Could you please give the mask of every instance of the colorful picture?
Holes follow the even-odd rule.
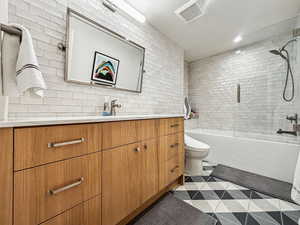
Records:
[[[106,55],[98,52],[95,52],[94,59],[93,70],[91,80],[94,81],[109,84],[115,85],[117,80],[118,69],[120,61],[119,60]]]

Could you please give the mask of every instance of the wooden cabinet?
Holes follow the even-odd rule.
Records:
[[[155,120],[154,119],[150,120],[142,120],[138,121],[138,136],[139,140],[144,140],[156,138],[158,133],[157,130],[159,124],[159,120]]]
[[[142,170],[141,183],[141,191],[142,189],[141,199],[142,203],[145,202],[155,195],[158,191],[158,154],[157,150],[158,146],[157,139],[151,139],[153,140],[144,141],[142,144],[141,148],[143,152],[142,153],[142,160],[141,158],[142,167],[141,172]]]
[[[85,124],[83,125],[48,126],[44,127],[20,128],[15,129],[14,134],[15,155],[14,162],[14,166],[15,170],[19,170],[36,166],[48,163],[78,156],[102,150],[101,149],[101,124]]]
[[[101,225],[101,213],[99,213],[101,210],[101,198],[102,197],[98,196],[73,208],[58,216],[53,218],[46,222],[41,224],[42,225]]]
[[[160,190],[166,187],[178,177],[183,174],[184,162],[184,152],[183,133],[170,134],[172,135],[163,136],[159,138],[158,150],[159,154],[159,188]]]
[[[156,138],[139,143],[126,146],[103,152],[103,185],[103,206],[102,210],[103,220],[103,224],[110,225],[115,225],[139,207],[145,202],[158,193],[158,166],[157,143]]]
[[[184,128],[184,123],[183,118],[168,118],[166,119],[160,119],[159,124],[159,136],[162,136],[175,133],[182,132],[183,132]]]
[[[101,152],[60,162],[55,163],[18,172],[15,174],[14,183],[14,203],[15,207],[14,214],[14,225],[35,225],[43,222],[57,215],[62,212],[75,206],[80,203],[89,199],[101,193]]]
[[[141,202],[140,198],[141,194],[140,182],[141,178],[141,153],[140,144],[138,143],[117,148],[103,152],[103,171],[102,178],[104,183],[102,193],[103,197],[102,202],[102,224],[109,225],[115,225],[140,206]]]
[[[13,197],[13,129],[9,128],[0,129],[0,225],[12,225],[12,215],[13,205],[12,201]]]
[[[103,133],[102,131],[103,141],[103,146],[102,144],[103,149],[109,149],[120,146],[137,142],[138,138],[137,128],[138,126],[138,121],[123,121],[121,122],[115,122],[103,123],[102,127]]]
[[[178,183],[183,174],[184,153],[183,148],[183,118],[171,118],[169,119],[156,119],[112,122],[71,125],[48,126],[0,129],[0,198],[0,225],[116,225],[125,224]]]

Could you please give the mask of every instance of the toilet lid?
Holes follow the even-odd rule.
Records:
[[[209,150],[210,148],[210,146],[191,137],[187,135],[184,135],[185,143],[185,145],[188,150],[197,151]]]

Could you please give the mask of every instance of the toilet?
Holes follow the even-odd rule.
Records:
[[[210,146],[191,137],[186,134],[184,135],[185,147],[186,160],[185,167],[185,171],[186,175],[203,175],[203,159],[204,159],[208,156],[209,152]]]

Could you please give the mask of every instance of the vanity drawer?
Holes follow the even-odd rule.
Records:
[[[34,225],[39,224],[79,204],[80,203],[100,194],[101,192],[101,152],[88,155],[42,166],[31,169],[16,172],[14,178],[14,203],[15,207],[14,212],[14,225]]]
[[[183,132],[184,128],[184,123],[183,118],[168,118],[166,119],[160,119],[159,126],[159,135],[161,136],[175,133],[179,132]]]
[[[142,120],[138,121],[138,134],[139,140],[144,140],[156,138],[158,133],[158,126],[159,120],[151,119],[153,120]]]
[[[183,145],[183,133],[175,133],[177,134],[173,134],[165,136],[160,137],[159,142],[159,152],[160,160],[163,162],[168,160],[176,156],[179,156],[183,151],[184,146]]]
[[[101,212],[101,201],[101,197],[99,196],[95,198],[81,204],[50,220],[46,222],[41,224],[42,225],[101,225]]]
[[[86,124],[82,125],[74,125],[54,126],[27,128],[16,128],[14,131],[14,143],[15,147],[14,166],[14,170],[19,170],[33,167],[45,164],[90,153],[101,150],[101,124]]]
[[[102,136],[103,142],[102,149],[109,149],[117,147],[128,144],[134,143],[138,141],[138,122],[140,121],[123,121],[119,122],[115,122],[103,123],[102,128]]]
[[[171,183],[177,179],[180,175],[179,157],[173,157],[173,158],[167,161],[167,166],[166,177],[167,185]]]
[[[159,190],[162,190],[178,178],[181,174],[180,173],[179,158],[180,157],[176,156],[163,163],[160,164],[159,171]]]

